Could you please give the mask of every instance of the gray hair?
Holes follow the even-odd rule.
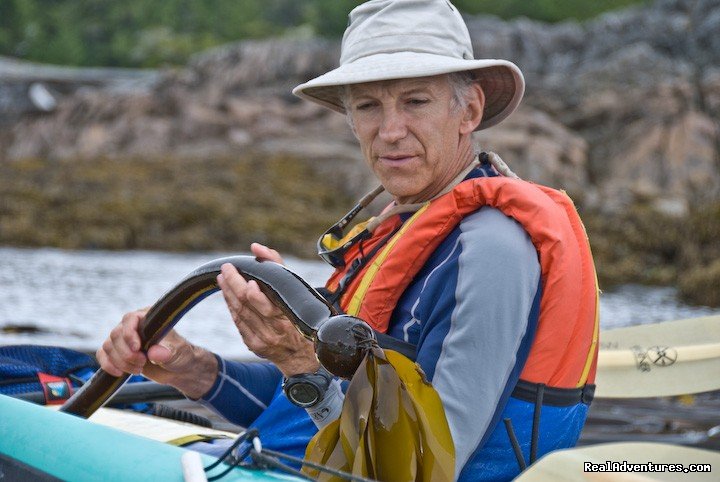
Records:
[[[470,101],[472,85],[477,82],[474,73],[471,71],[461,71],[459,72],[453,72],[448,74],[448,81],[453,92],[453,107],[458,110],[464,109]]]
[[[456,112],[465,108],[468,104],[470,100],[472,87],[477,81],[472,71],[461,71],[459,72],[453,72],[446,74],[453,94],[452,103],[452,107]],[[341,87],[341,100],[346,113],[346,120],[352,129],[354,127],[351,114],[350,103],[350,85],[345,85]]]

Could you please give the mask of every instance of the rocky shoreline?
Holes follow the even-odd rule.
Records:
[[[289,93],[292,86],[334,67],[339,52],[338,41],[315,39],[278,39],[236,43],[198,55],[184,68],[152,73],[142,85],[130,89],[38,77],[0,72],[0,92],[25,92],[40,82],[57,103],[52,109],[3,110],[7,96],[0,106],[0,214],[0,244],[116,249],[244,249],[251,240],[267,241],[288,252],[311,256],[315,238],[373,184],[343,117],[297,99]],[[658,0],[650,5],[608,14],[586,23],[545,24],[524,19],[506,22],[490,17],[467,18],[477,57],[509,58],[527,74],[528,90],[522,107],[504,123],[477,136],[480,147],[498,152],[521,177],[566,190],[576,201],[589,233],[603,287],[627,281],[677,285],[685,301],[720,307],[720,35],[720,0]]]

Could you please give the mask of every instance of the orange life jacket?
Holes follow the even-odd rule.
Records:
[[[538,253],[541,268],[542,292],[538,325],[528,358],[520,376],[521,380],[559,388],[577,388],[594,382],[598,347],[598,290],[594,265],[586,233],[572,201],[564,192],[521,180],[498,176],[469,179],[460,183],[450,192],[426,204],[403,224],[399,216],[392,217],[382,223],[362,245],[363,252],[370,252],[392,232],[400,228],[348,285],[340,299],[340,306],[349,314],[360,317],[380,332],[386,332],[394,309],[402,294],[435,250],[464,217],[484,206],[494,207],[521,224],[529,236]],[[346,266],[337,270],[328,281],[327,288],[334,292],[355,259],[361,256],[360,245],[350,247],[345,256]]]

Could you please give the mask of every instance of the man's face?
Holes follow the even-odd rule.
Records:
[[[446,75],[431,77],[374,82],[350,86],[348,105],[355,133],[360,143],[365,160],[388,192],[400,203],[409,203],[427,200],[441,191],[467,164],[473,155],[470,135],[481,119],[483,97],[479,88],[472,90],[473,98],[467,108],[459,108],[453,101],[453,90]]]

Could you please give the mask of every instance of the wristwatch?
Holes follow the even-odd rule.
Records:
[[[319,369],[314,373],[306,373],[294,375],[284,379],[283,386],[283,390],[287,398],[295,405],[304,408],[309,408],[314,406],[322,401],[329,386],[334,376],[321,365]]]

